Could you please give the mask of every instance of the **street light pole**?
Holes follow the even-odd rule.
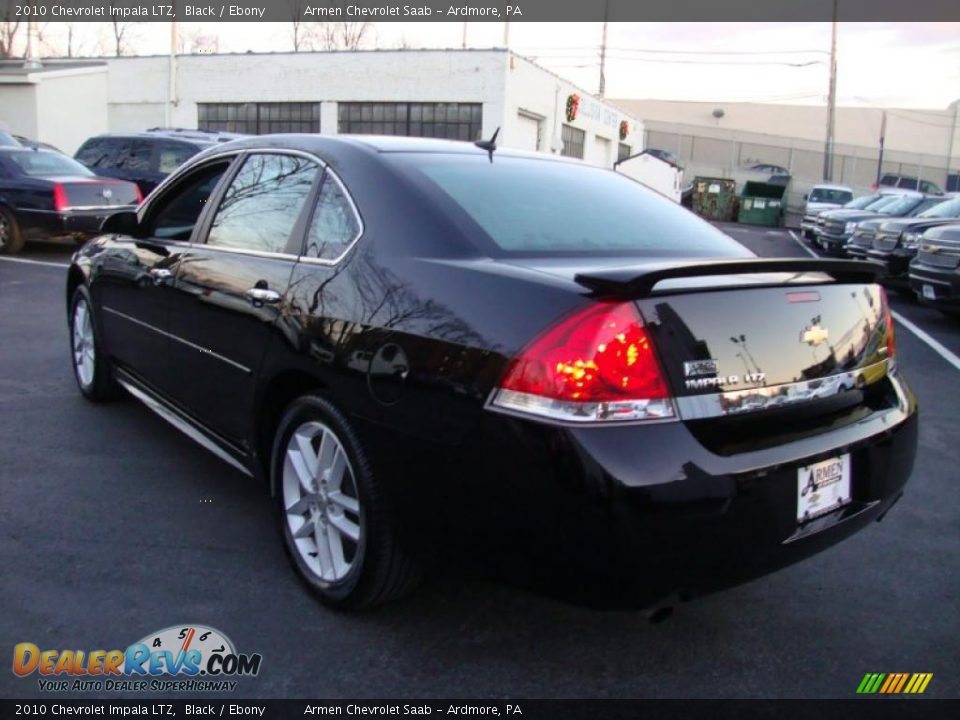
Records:
[[[827,115],[826,139],[824,159],[823,176],[823,181],[833,181],[833,164],[834,144],[837,64],[836,57],[837,21],[838,0],[833,0],[833,14],[831,34],[830,76],[829,81]]]
[[[600,61],[600,67],[599,86],[598,97],[603,98],[605,94],[605,73],[606,55],[608,31],[608,22],[609,0],[606,0],[605,6]]]

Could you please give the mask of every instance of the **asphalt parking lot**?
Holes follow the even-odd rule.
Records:
[[[401,603],[359,615],[338,615],[322,608],[306,593],[286,563],[264,490],[196,445],[131,399],[99,407],[82,400],[71,377],[63,294],[63,266],[0,261],[0,650],[9,658],[15,643],[32,642],[44,648],[124,648],[152,631],[182,623],[202,623],[223,630],[241,651],[263,654],[260,676],[242,681],[235,697],[383,697],[622,698],[645,697],[851,697],[866,672],[932,672],[926,696],[960,698],[960,507],[956,470],[960,371],[904,326],[897,330],[898,358],[919,398],[922,416],[918,461],[906,495],[885,520],[820,555],[752,583],[680,606],[668,621],[652,625],[642,613],[591,611],[466,574],[439,575]],[[945,348],[960,354],[960,325],[903,298],[893,297],[896,311]],[[724,227],[761,256],[803,256],[807,253],[786,231]],[[36,678],[22,679],[0,670],[0,697],[38,697]],[[42,263],[66,263],[67,250],[33,247],[20,257]]]

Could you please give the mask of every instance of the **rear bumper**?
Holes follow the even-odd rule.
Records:
[[[471,470],[471,510],[479,514],[483,527],[495,526],[496,532],[484,547],[495,547],[534,558],[533,571],[568,577],[593,602],[597,591],[616,604],[648,605],[674,593],[703,593],[740,583],[820,552],[879,518],[900,496],[912,470],[917,442],[917,407],[911,391],[895,373],[890,382],[898,406],[872,414],[857,423],[792,442],[732,455],[719,455],[707,449],[683,422],[604,428],[551,428],[507,417],[491,417],[484,435],[498,450],[495,457],[474,457],[476,474]],[[847,453],[851,456],[851,503],[802,525],[797,520],[798,469]]]
[[[960,310],[960,273],[955,269],[939,268],[915,262],[909,268],[909,285],[920,300],[926,304],[953,310]],[[929,286],[934,294],[933,300],[923,296],[924,286]]]
[[[61,241],[79,241],[87,239],[99,233],[103,221],[112,214],[120,211],[133,209],[131,206],[121,207],[112,208],[100,208],[84,210],[70,210],[62,212],[44,211],[21,212],[18,217],[21,227],[27,240]]]

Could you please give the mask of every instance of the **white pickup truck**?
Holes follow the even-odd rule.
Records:
[[[824,211],[839,208],[853,199],[853,192],[851,188],[842,185],[826,184],[818,184],[813,187],[810,193],[803,196],[806,202],[800,226],[804,237],[811,238],[815,236],[818,215]]]

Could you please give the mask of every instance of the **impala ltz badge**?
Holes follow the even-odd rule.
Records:
[[[723,376],[718,374],[720,365],[716,359],[706,359],[707,360],[684,361],[684,374],[686,378],[686,387],[690,390],[710,389],[730,385],[736,385],[743,383],[758,385],[765,384],[765,373],[749,373],[743,376],[737,375]]]
[[[109,199],[111,198],[113,194],[111,189],[107,188],[103,188],[101,192],[102,197],[105,199]]]

